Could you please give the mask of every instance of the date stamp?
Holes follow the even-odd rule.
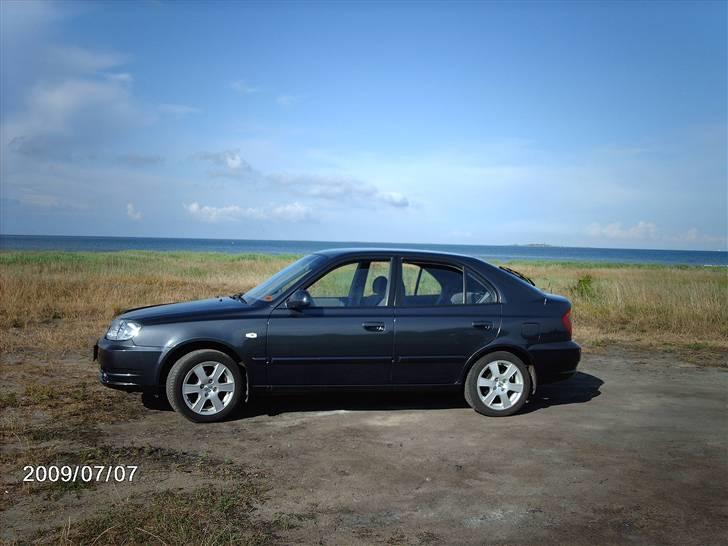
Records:
[[[137,471],[138,465],[53,465],[27,465],[23,467],[24,476],[23,482],[74,482],[78,481],[85,482],[133,482]]]

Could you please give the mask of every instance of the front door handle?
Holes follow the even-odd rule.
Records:
[[[492,322],[488,321],[472,321],[472,326],[479,329],[487,330],[491,330],[492,328]]]
[[[385,326],[383,322],[363,322],[362,325],[365,330],[375,332],[385,332]]]

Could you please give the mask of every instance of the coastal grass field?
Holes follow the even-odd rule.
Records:
[[[247,290],[296,259],[295,255],[281,255],[130,251],[112,252],[0,251],[0,298],[0,346],[8,352],[35,351],[61,353],[89,350],[95,338],[103,334],[111,319],[127,308],[231,294]],[[724,361],[728,343],[728,270],[720,267],[707,267],[555,262],[507,262],[509,266],[532,278],[545,291],[565,295],[572,300],[575,338],[589,349],[614,343],[681,351],[696,358],[705,353],[712,360]]]

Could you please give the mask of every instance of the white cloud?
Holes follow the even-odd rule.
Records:
[[[215,171],[210,175],[215,176],[229,176],[233,178],[242,174],[253,173],[252,167],[242,159],[239,150],[234,149],[217,152],[201,152],[192,156],[196,159],[209,162],[216,166],[223,167],[224,171]]]
[[[61,46],[53,46],[48,49],[47,55],[49,59],[54,65],[63,69],[67,72],[82,73],[94,73],[116,67],[126,62],[126,57],[114,52],[104,52],[94,51],[77,47]]]
[[[279,220],[293,222],[305,221],[312,218],[312,209],[298,202],[265,208],[247,207],[241,207],[237,205],[230,205],[219,207],[204,205],[195,202],[182,205],[193,217],[203,222],[212,223],[235,221],[243,219],[266,220]]]
[[[243,94],[253,94],[258,92],[259,88],[248,85],[245,81],[241,80],[236,80],[231,83],[230,87],[236,91]]]
[[[126,207],[126,212],[128,217],[134,221],[139,221],[143,218],[141,212],[136,209],[133,203],[128,203]]]
[[[291,95],[287,95],[283,94],[276,97],[276,102],[281,106],[286,107],[291,106],[297,102],[298,102],[298,97]]]
[[[229,178],[248,184],[257,183],[305,197],[315,198],[338,202],[347,199],[354,205],[363,206],[382,204],[403,209],[410,205],[408,198],[400,192],[382,191],[372,184],[353,178],[337,175],[299,174],[278,173],[266,174],[256,170],[242,158],[238,148],[219,152],[203,152],[196,154],[194,158],[209,162],[222,168],[208,173],[213,177]]]
[[[273,185],[284,187],[300,195],[335,201],[339,202],[343,199],[350,199],[354,204],[361,205],[374,204],[378,203],[400,208],[409,206],[409,200],[399,192],[381,192],[373,185],[359,180],[338,176],[304,175],[272,174],[265,177]]]
[[[172,103],[163,103],[158,106],[159,111],[164,114],[168,114],[172,115],[176,117],[181,117],[186,115],[195,113],[199,112],[199,109],[189,105]]]
[[[243,163],[241,158],[239,154],[235,153],[227,156],[225,160],[228,168],[235,170],[239,169],[242,163]]]
[[[127,84],[131,84],[134,80],[132,75],[128,73],[109,73],[105,75],[107,79],[121,83]]]
[[[77,48],[56,48],[56,54],[66,58],[55,69],[54,77],[41,80],[25,92],[24,107],[13,114],[5,116],[2,123],[3,147],[8,146],[14,152],[37,159],[67,159],[80,155],[87,155],[109,141],[117,138],[124,130],[143,123],[146,119],[131,97],[131,75],[125,74],[88,73],[97,69],[105,69],[116,64],[119,60],[112,54],[98,54]],[[61,67],[65,62],[66,68]]]
[[[396,192],[378,192],[377,197],[379,199],[383,202],[396,207],[407,207],[409,203],[408,199],[400,193]]]
[[[270,215],[272,218],[295,222],[303,221],[312,218],[312,209],[298,202],[295,202],[275,207],[270,211]]]
[[[658,233],[657,227],[653,222],[640,221],[636,224],[629,227],[623,227],[620,222],[611,223],[603,226],[598,223],[592,223],[587,230],[588,234],[594,237],[598,237],[614,239],[635,239],[640,240],[651,239],[655,239]]]

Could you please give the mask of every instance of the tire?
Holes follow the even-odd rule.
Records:
[[[526,402],[531,390],[531,378],[527,367],[522,360],[510,352],[499,351],[485,355],[472,366],[465,381],[464,394],[466,402],[477,412],[490,417],[510,416],[518,412]]]
[[[174,410],[193,422],[214,422],[223,420],[232,413],[242,400],[247,401],[247,379],[236,362],[226,354],[216,350],[204,349],[191,352],[181,357],[172,367],[166,381],[166,395]]]

